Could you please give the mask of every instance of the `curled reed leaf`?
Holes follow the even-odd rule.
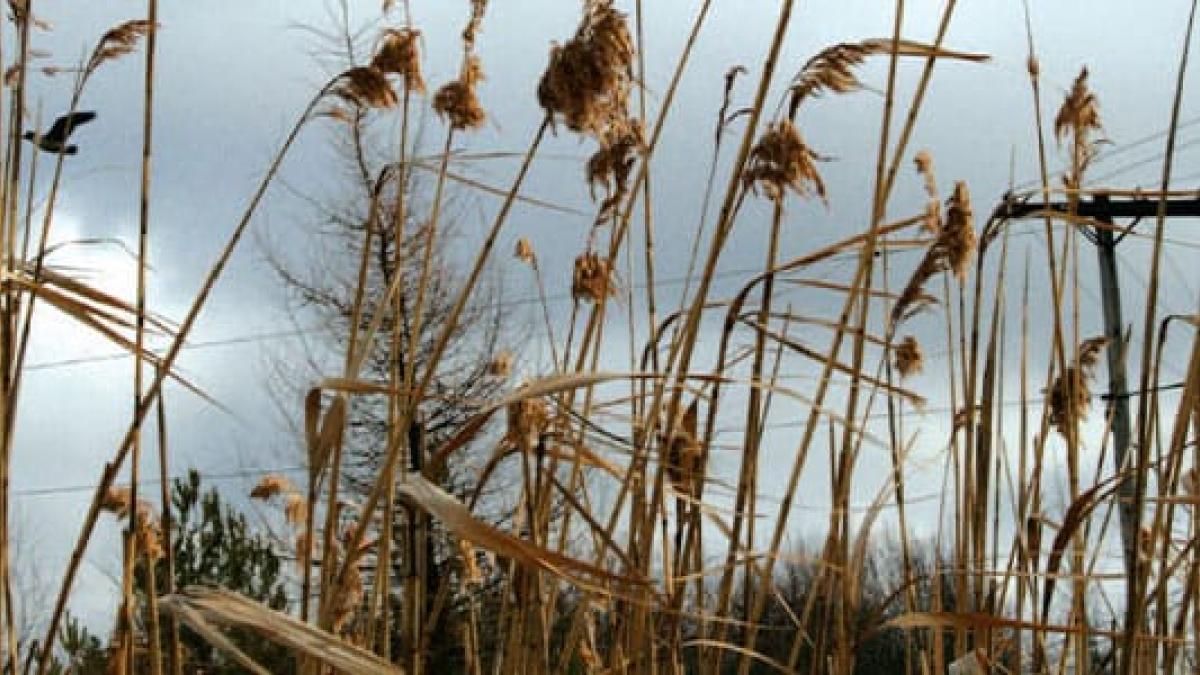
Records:
[[[802,197],[818,196],[824,203],[826,199],[825,183],[816,168],[816,163],[821,157],[806,145],[797,128],[791,121],[786,119],[771,124],[752,150],[743,177],[744,184],[756,192],[761,188],[768,198],[774,201],[781,201],[786,190],[791,189]]]

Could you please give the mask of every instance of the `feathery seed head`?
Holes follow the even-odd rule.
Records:
[[[950,268],[961,282],[965,282],[977,245],[977,239],[969,191],[964,181],[957,181],[953,193],[948,201],[944,233],[945,246]]]
[[[522,237],[517,240],[515,248],[514,255],[517,259],[530,264],[535,264],[536,260],[536,255],[533,246],[529,239]]]
[[[774,201],[780,201],[788,188],[802,197],[818,196],[824,203],[826,199],[825,185],[814,163],[821,157],[806,145],[797,128],[791,121],[787,119],[771,124],[751,151],[743,177],[745,185],[756,192],[761,188],[768,198]]]
[[[307,500],[297,492],[287,493],[285,500],[284,512],[287,522],[292,525],[298,527],[304,525],[307,519]]]
[[[818,97],[827,90],[836,93],[847,93],[860,89],[861,85],[853,69],[862,64],[868,55],[881,52],[878,41],[865,41],[861,43],[841,43],[825,48],[807,61],[792,81],[789,87],[790,94],[789,117],[794,119],[800,105],[809,97]]]
[[[676,423],[674,432],[669,439],[664,438],[666,467],[668,477],[677,490],[683,494],[694,495],[696,486],[696,480],[702,469],[701,465],[702,453],[698,432],[698,398],[690,404]]]
[[[501,351],[488,363],[488,373],[493,376],[502,378],[510,375],[512,370],[513,357],[511,353],[507,351]]]
[[[635,164],[637,155],[645,150],[644,130],[640,122],[633,121],[626,124],[616,125],[601,136],[601,148],[587,161],[586,176],[592,198],[596,198],[595,188],[597,184],[604,186],[612,196],[624,194],[629,176]]]
[[[1055,137],[1060,141],[1069,134],[1075,134],[1077,142],[1082,139],[1086,142],[1087,131],[1101,129],[1098,100],[1088,86],[1087,79],[1089,75],[1088,69],[1083,67],[1056,116],[1054,124]]]
[[[432,104],[439,116],[448,118],[452,128],[457,130],[476,129],[482,127],[486,117],[475,90],[477,85],[483,78],[481,62],[474,54],[467,57],[459,78],[444,85],[436,92]]]
[[[914,336],[908,335],[895,347],[895,366],[901,377],[905,378],[913,374],[920,373],[923,369],[923,353],[919,343]]]
[[[361,107],[388,108],[395,107],[399,99],[383,72],[372,66],[360,66],[349,69],[340,75],[338,85],[332,90],[335,95],[352,104]]]
[[[471,0],[471,12],[467,27],[463,31],[462,38],[468,48],[473,48],[475,43],[477,33],[479,29],[486,10],[487,0]]]
[[[382,73],[399,75],[403,78],[405,89],[410,92],[425,93],[425,84],[421,72],[418,42],[421,35],[420,31],[412,28],[389,28],[384,31],[379,47],[370,64]]]
[[[284,476],[277,474],[268,474],[263,476],[255,486],[250,493],[250,497],[255,499],[268,500],[275,495],[297,491],[294,485]]]
[[[1100,353],[1108,344],[1107,337],[1097,337],[1086,340],[1080,344],[1073,364],[1067,367],[1066,372],[1056,377],[1048,393],[1049,423],[1065,438],[1073,426],[1086,418],[1091,398],[1090,383],[1099,360]]]
[[[615,271],[611,261],[593,252],[586,252],[575,259],[572,283],[572,296],[576,301],[583,300],[598,302],[609,296],[616,294]]]
[[[507,416],[507,427],[504,439],[516,445],[524,451],[530,450],[537,444],[538,438],[548,427],[550,422],[550,412],[546,403],[540,398],[527,398],[509,403],[506,410]]]
[[[118,25],[104,33],[93,51],[85,68],[85,74],[89,75],[103,63],[119,58],[134,51],[139,40],[144,37],[154,28],[154,24],[147,20],[131,20]]]
[[[627,103],[633,79],[632,67],[635,51],[625,15],[613,8],[611,0],[589,0],[585,7],[583,19],[574,37],[565,44],[552,46],[549,62],[539,84],[537,92],[539,103],[548,114],[560,116],[568,128],[577,132],[591,134],[599,138],[614,124],[619,125],[628,119]]]

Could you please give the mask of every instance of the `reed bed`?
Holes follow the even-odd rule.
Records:
[[[1160,187],[1138,195],[1159,202],[1140,328],[1127,334],[1082,324],[1080,247],[1096,228],[1125,229],[1080,216],[1080,204],[1122,192],[1087,181],[1103,130],[1101,100],[1083,69],[1048,124],[1032,25],[1027,56],[1041,185],[1004,203],[1064,196],[1068,209],[1040,212],[1042,254],[1017,256],[1008,211],[936,167],[936,150],[911,147],[928,89],[945,61],[969,68],[989,57],[944,45],[957,3],[945,4],[931,44],[907,38],[904,0],[893,3],[890,34],[826,47],[801,64],[782,62],[783,47],[799,26],[792,0],[780,0],[775,25],[762,27],[762,61],[729,70],[717,119],[701,221],[688,226],[695,243],[683,294],[655,286],[662,234],[655,231],[654,161],[698,40],[705,38],[711,0],[695,3],[685,41],[664,82],[647,82],[643,54],[656,38],[639,1],[585,0],[575,33],[557,36],[540,80],[527,84],[536,117],[510,183],[499,188],[466,179],[451,168],[456,154],[490,119],[480,90],[489,57],[476,42],[504,9],[479,0],[466,4],[458,72],[445,84],[425,81],[422,33],[405,3],[384,2],[368,55],[327,80],[301,112],[179,323],[156,319],[145,286],[151,220],[157,2],[149,0],[145,15],[105,31],[75,74],[72,111],[97,70],[117,59],[145,58],[136,297],[119,299],[45,263],[64,162],[58,154],[44,205],[36,202],[25,111],[35,2],[9,2],[7,141],[0,174],[0,362],[0,598],[6,672],[52,673],[78,571],[99,523],[112,511],[125,527],[121,591],[108,662],[109,672],[190,673],[180,631],[198,634],[248,672],[270,672],[228,639],[234,627],[289,650],[295,673],[876,673],[884,649],[905,673],[1194,672],[1200,627],[1200,479],[1200,317],[1159,311],[1173,155],[1192,26],[1186,29]],[[220,588],[174,586],[163,385],[170,378],[196,389],[176,368],[178,357],[298,136],[322,120],[348,130],[361,159],[370,120],[396,120],[395,158],[376,172],[363,165],[366,203],[340,369],[306,385],[302,402],[304,480],[265,475],[250,496],[276,506],[289,534],[281,545],[297,562],[291,606],[282,612]],[[133,415],[98,482],[43,635],[18,635],[11,567],[10,480],[21,387],[35,308],[51,306],[135,355]],[[869,201],[836,241],[792,256],[783,243],[803,204],[828,201],[827,175],[847,166],[825,162],[820,135],[805,132],[806,112],[861,89],[868,61],[886,66]],[[591,154],[579,168],[593,201],[569,283],[570,317],[551,312],[536,239],[519,238],[512,261],[499,255],[516,203],[553,208],[526,195],[526,180],[552,136],[577,137]],[[494,266],[518,265],[537,294],[549,361],[534,368],[508,354],[490,354],[480,372],[498,384],[487,400],[449,401],[440,383]],[[499,204],[447,292],[440,257],[450,189],[481,190]],[[384,411],[367,484],[351,488],[348,459],[354,415],[366,404]],[[761,249],[762,264],[726,292],[717,275],[734,246]],[[1109,409],[1100,416],[1101,361],[1138,364],[1136,387],[1109,391]],[[440,154],[418,158],[412,135],[425,108],[436,116]],[[141,457],[157,444],[164,488],[158,496],[138,492]],[[434,432],[429,411],[445,404],[470,406],[464,422]],[[1051,134],[1069,159],[1062,187],[1049,174]],[[1118,443],[1118,399],[1132,400],[1131,443]],[[1186,361],[1182,382],[1165,379],[1165,358]],[[428,195],[411,195],[415,171],[430,179]],[[804,495],[816,485],[830,498],[815,510]],[[148,333],[170,341],[161,354],[147,348]],[[907,71],[920,72],[912,92],[896,84]],[[380,261],[394,273],[378,284],[370,269]],[[158,438],[141,433],[150,414],[158,419]],[[1031,267],[1045,290],[1031,301]],[[801,548],[790,539],[802,526],[811,539]],[[507,502],[483,496],[503,482]],[[616,366],[608,355],[628,351],[629,365]],[[468,481],[447,485],[451,468]],[[840,276],[818,274],[836,261]]]

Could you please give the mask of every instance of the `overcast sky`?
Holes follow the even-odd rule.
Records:
[[[150,303],[160,314],[179,319],[290,124],[333,66],[318,56],[326,46],[301,26],[336,31],[337,12],[328,0],[162,1],[153,186]],[[293,439],[285,433],[267,390],[271,359],[288,354],[295,340],[267,337],[296,328],[274,278],[264,265],[262,240],[295,247],[315,216],[295,194],[333,196],[346,185],[328,147],[330,121],[313,124],[284,167],[284,184],[274,188],[193,335],[194,343],[243,339],[233,345],[190,349],[181,361],[185,373],[235,413],[219,411],[174,386],[167,389],[174,466],[219,474],[298,463]],[[129,359],[74,362],[114,351],[51,311],[40,311],[20,415],[14,471],[15,513],[24,539],[55,587],[97,477],[124,431],[131,404]],[[1154,187],[1164,140],[1126,147],[1167,126],[1187,2],[1032,1],[1033,23],[1042,68],[1044,113],[1052,116],[1081,66],[1089,66],[1113,154],[1093,169],[1109,185]],[[1013,173],[1018,185],[1038,175],[1021,1],[961,2],[945,43],[952,48],[991,54],[989,64],[940,63],[910,149],[931,151],[944,193],[957,180],[968,181],[981,220],[1003,194]],[[659,264],[664,306],[675,304],[695,231],[724,71],[737,63],[750,68],[735,94],[745,104],[757,80],[779,3],[760,0],[716,0],[653,165]],[[82,108],[98,110],[100,119],[77,133],[82,152],[68,161],[53,238],[116,237],[135,243],[142,70],[141,52],[102,68],[83,97]],[[885,79],[885,59],[862,68],[865,91],[809,102],[799,121],[808,143],[833,161],[820,166],[829,187],[829,206],[789,201],[784,257],[796,255],[865,228]],[[482,132],[458,135],[462,149],[523,150],[541,118],[534,91],[552,40],[566,40],[578,22],[578,3],[561,0],[492,1],[478,45],[488,79],[479,91],[490,121]],[[507,261],[512,244],[521,235],[533,240],[554,298],[569,292],[570,260],[584,248],[589,219],[518,206],[498,248],[505,291],[515,301],[536,293],[526,270]],[[824,0],[798,3],[776,78],[781,83],[827,44],[890,35],[891,3]],[[75,63],[104,29],[145,11],[139,2],[42,0],[34,10],[55,28],[34,38],[56,66]],[[592,211],[581,164],[593,147],[562,129],[544,148],[527,184],[526,194],[585,211]],[[648,102],[656,109],[699,2],[670,0],[647,3]],[[434,88],[454,74],[460,57],[458,38],[469,2],[412,0],[413,21],[424,33],[425,77]],[[119,566],[117,526],[105,520],[84,567],[75,608],[92,621],[107,621]],[[763,262],[769,210],[752,199],[738,224],[713,295],[730,294]],[[1166,262],[1163,311],[1196,311],[1195,249],[1176,245]],[[96,283],[128,294],[135,267],[114,248],[64,252],[61,262],[90,267]],[[1124,298],[1129,320],[1139,327],[1148,247],[1132,239],[1122,246]],[[38,77],[31,82],[30,110],[49,120],[67,105],[69,79]],[[904,37],[932,42],[942,2],[908,1]],[[1192,123],[1181,130],[1176,187],[1197,186],[1200,130]],[[919,183],[906,161],[888,217],[907,217],[924,202]],[[1012,239],[1013,277],[1029,255],[1036,287],[1046,254],[1033,236]],[[497,205],[492,197],[478,196],[462,229],[466,255]],[[930,396],[931,409],[944,404],[944,369],[935,358],[917,387]],[[502,160],[470,166],[473,177],[506,186],[516,166]],[[836,310],[833,296],[795,290],[785,298],[823,316]],[[1082,336],[1101,331],[1094,285],[1083,290]],[[351,25],[369,29],[379,19],[379,1],[351,2]],[[796,434],[785,427],[770,436],[781,467],[789,465]],[[920,64],[907,63],[900,71],[901,104],[908,102]],[[545,366],[547,350],[534,343],[522,355],[531,373]],[[1195,74],[1188,78],[1182,119],[1196,118]],[[1172,223],[1170,237],[1194,244],[1200,240],[1188,222]],[[806,492],[803,506],[821,507],[826,488],[818,481]],[[814,269],[813,277],[844,278],[845,262]],[[232,494],[245,494],[254,477],[219,481]],[[608,358],[615,369],[628,363],[619,338]],[[1047,341],[1035,339],[1033,363],[1045,365]],[[1035,328],[1046,325],[1045,303],[1034,300]],[[913,420],[936,439],[938,418]],[[571,305],[556,299],[553,309],[564,323]],[[1051,142],[1052,166],[1060,166],[1066,155]],[[1090,251],[1084,250],[1084,279],[1092,279]],[[927,339],[941,335],[938,321],[928,321]],[[824,350],[825,334],[814,331],[813,345]],[[864,481],[863,502],[879,483]],[[443,127],[432,122],[428,133],[440,139]],[[742,128],[736,126],[725,147],[733,147]],[[1014,340],[1006,362],[1017,364]]]

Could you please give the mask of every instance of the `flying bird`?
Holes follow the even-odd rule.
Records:
[[[72,113],[59,117],[45,134],[40,134],[30,130],[24,134],[23,138],[32,142],[40,149],[46,152],[73,155],[78,152],[78,147],[67,143],[69,137],[75,129],[95,119],[97,114],[91,111],[81,111]]]

